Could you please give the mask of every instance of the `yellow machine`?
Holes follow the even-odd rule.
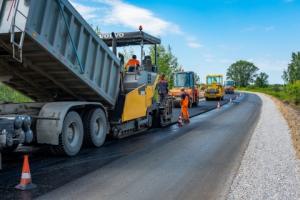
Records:
[[[133,90],[126,95],[124,107],[122,117],[122,122],[126,122],[132,120],[144,117],[148,116],[147,115],[147,110],[151,107],[153,103],[153,99],[155,92],[156,87],[158,80],[158,76],[156,76],[155,80],[153,84],[154,85],[148,85],[146,86],[145,84]]]
[[[211,75],[209,75],[206,77],[206,81],[207,87],[205,91],[205,99],[208,100],[223,100],[224,96],[223,78],[223,75],[215,74]]]
[[[127,46],[140,46],[141,49],[140,66],[130,66],[134,69],[130,71],[123,71],[122,74],[121,88],[117,103],[110,117],[111,129],[114,137],[121,138],[141,132],[146,129],[156,126],[165,126],[171,123],[172,115],[172,97],[166,97],[167,100],[164,103],[156,102],[155,97],[156,90],[159,78],[157,71],[157,60],[158,58],[156,49],[157,45],[161,43],[160,39],[144,32],[141,29],[137,32],[129,32],[106,34],[101,36],[104,42],[110,47],[112,47],[114,53],[117,53],[117,48]],[[144,49],[144,45],[154,45],[154,59],[150,56],[145,54]],[[123,54],[119,54],[121,65],[125,63]],[[152,58],[154,62],[152,64]]]

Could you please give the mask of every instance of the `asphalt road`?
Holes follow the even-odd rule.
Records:
[[[98,149],[85,149],[76,157],[70,158],[50,156],[42,147],[31,152],[31,167],[33,180],[39,187],[29,192],[20,192],[13,189],[19,179],[22,161],[21,153],[17,152],[4,157],[4,170],[0,172],[0,199],[29,199],[43,195],[41,198],[48,199],[69,198],[80,199],[184,199],[213,199],[227,190],[227,186],[234,174],[251,135],[251,131],[256,122],[260,107],[260,99],[254,95],[244,95],[233,104],[228,104],[220,109],[193,118],[190,124],[180,128],[175,125],[162,129],[154,129],[142,134],[120,140],[108,140],[103,147]],[[191,109],[191,116],[216,108],[216,102],[200,102],[199,107]],[[222,104],[226,103],[229,97]]]

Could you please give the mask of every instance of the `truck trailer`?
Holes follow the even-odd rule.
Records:
[[[155,100],[155,91],[158,80],[157,67],[157,55],[153,64],[149,62],[143,62],[140,70],[135,72],[124,72],[124,60],[121,54],[117,55],[118,46],[139,45],[142,53],[145,45],[160,45],[160,39],[146,33],[141,29],[135,32],[125,33],[113,33],[100,37],[67,0],[0,0],[0,81],[4,84],[31,98],[34,102],[28,103],[0,103],[0,151],[16,148],[19,144],[30,145],[48,145],[54,153],[63,154],[73,156],[80,152],[83,142],[99,148],[104,142],[106,137],[110,133],[113,137],[120,138],[141,132],[154,126],[166,126],[171,122],[172,112],[172,100],[170,97],[163,105]]]

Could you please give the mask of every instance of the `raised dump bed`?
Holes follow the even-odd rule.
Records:
[[[100,102],[107,106],[114,107],[119,92],[120,76],[120,64],[118,59],[88,24],[67,0],[0,0],[1,11],[0,22],[0,81],[23,93],[37,101],[93,101]]]

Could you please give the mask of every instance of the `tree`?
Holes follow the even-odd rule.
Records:
[[[127,47],[123,47],[121,51],[122,55],[123,53],[124,59],[126,62],[133,57],[131,56],[135,54],[134,51],[133,47],[131,46]]]
[[[200,84],[200,80],[201,82],[200,77],[198,74],[197,74],[195,74],[195,82],[196,84]]]
[[[255,85],[258,87],[266,87],[268,84],[268,79],[269,77],[266,73],[262,72],[258,74],[255,81]]]
[[[293,83],[300,79],[300,52],[296,52],[298,53],[292,53],[292,58],[291,62],[288,66],[287,70],[284,71],[282,76],[283,80],[287,83]]]
[[[173,83],[173,78],[172,74],[175,72],[178,72],[180,68],[177,57],[173,55],[172,51],[170,46],[167,47],[167,49],[162,45],[157,45],[158,63],[158,73],[163,74],[165,74],[167,77],[168,78],[170,87],[172,87]],[[155,50],[153,46],[151,46],[150,49],[150,54],[153,61],[154,61],[155,57]]]
[[[259,69],[252,63],[247,61],[241,60],[232,64],[227,70],[227,79],[231,79],[231,80],[235,81],[238,86],[242,86],[243,87],[247,86],[251,83],[253,83],[256,73]]]

